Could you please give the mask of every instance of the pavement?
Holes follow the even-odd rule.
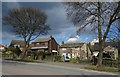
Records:
[[[3,61],[2,64],[2,74],[5,75],[118,75],[118,74],[106,72],[95,71],[91,70],[81,69],[81,67],[85,66],[89,66],[87,65],[80,65],[76,64],[62,63],[55,62],[39,63],[27,63],[23,62],[9,61]]]

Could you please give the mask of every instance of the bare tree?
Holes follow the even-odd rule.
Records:
[[[112,28],[111,29],[109,33],[107,38],[109,39],[107,40],[119,42],[120,40],[120,25],[116,26],[115,26]]]
[[[117,24],[115,23],[120,21],[118,21],[120,18],[120,2],[69,2],[65,3],[66,5],[66,10],[68,19],[69,19],[73,22],[75,26],[79,26],[79,30],[78,28],[77,33],[80,34],[82,30],[86,31],[85,30],[89,31],[90,30],[94,31],[96,30],[98,35],[99,41],[99,46],[100,50],[99,51],[99,55],[98,60],[97,67],[102,67],[102,59],[103,53],[104,43],[110,30],[110,28],[111,26]]]
[[[18,36],[23,38],[25,43],[25,48],[23,56],[24,59],[26,55],[26,53],[29,48],[30,41],[34,40],[35,39],[42,34],[42,35],[47,33],[48,31],[49,29],[50,31],[50,27],[47,25],[46,24],[47,17],[46,14],[38,9],[34,8],[19,8],[17,9],[13,9],[9,11],[8,16],[3,17],[3,21],[5,25],[6,24],[12,26],[14,30],[13,30]]]

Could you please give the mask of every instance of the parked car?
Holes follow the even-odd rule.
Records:
[[[67,56],[66,55],[64,61],[66,62],[70,62],[70,58]]]

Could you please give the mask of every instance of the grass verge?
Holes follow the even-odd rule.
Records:
[[[99,71],[112,72],[119,72],[119,69],[113,68],[107,68],[103,67],[103,68],[91,67],[83,67],[86,69]]]
[[[46,63],[43,61],[34,60],[22,59],[3,59],[5,60],[18,61],[22,62],[26,62],[37,63]]]

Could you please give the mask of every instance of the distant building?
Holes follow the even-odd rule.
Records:
[[[75,58],[80,57],[82,59],[89,59],[91,57],[91,53],[89,48],[86,43],[66,43],[65,45],[63,41],[62,44],[60,47],[60,52],[62,56],[68,56],[70,58]]]
[[[112,56],[115,60],[118,56],[118,50],[119,46],[118,48],[118,42],[105,42],[104,47],[104,52],[109,54],[110,56],[111,54],[111,58]],[[94,52],[92,53],[97,54],[99,53],[99,43],[95,43],[94,46]]]
[[[23,40],[12,40],[9,47],[13,47],[16,48],[18,46],[19,47],[21,51],[23,51],[25,47],[25,44]]]
[[[55,54],[57,54],[58,50],[58,47],[59,45],[56,41],[51,35],[50,38],[44,38],[38,39],[33,42],[32,42],[31,46],[31,50],[34,51],[40,51],[49,52]]]
[[[95,45],[94,44],[99,42],[99,40],[95,39],[94,38],[91,42],[91,45]]]
[[[5,45],[0,44],[0,52],[2,52],[6,51],[7,47],[3,46]]]

